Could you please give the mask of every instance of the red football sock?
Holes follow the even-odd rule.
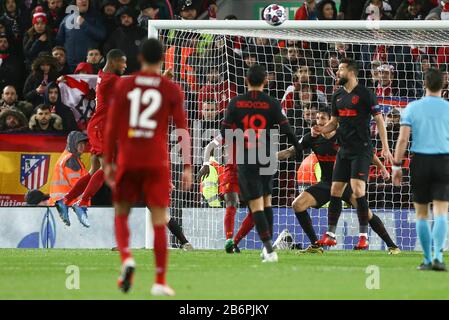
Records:
[[[225,228],[226,239],[229,239],[233,237],[234,229],[234,223],[236,211],[236,208],[232,206],[226,208],[226,211],[224,219],[224,230]]]
[[[159,284],[165,285],[166,281],[165,278],[167,269],[168,257],[167,239],[166,230],[166,225],[161,225],[159,226],[154,226],[154,250],[156,269],[156,283]]]
[[[254,221],[253,221],[251,212],[248,212],[248,213],[244,220],[243,220],[241,225],[234,239],[234,244],[237,245],[251,230],[254,226]]]
[[[82,206],[88,206],[89,202],[91,199],[98,191],[102,186],[105,180],[104,177],[104,172],[102,169],[98,169],[92,176],[83,194],[80,204]]]
[[[128,219],[128,215],[124,214],[115,216],[115,230],[116,242],[120,253],[122,264],[127,258],[131,257],[131,253],[129,247],[129,234]]]
[[[64,198],[64,203],[69,204],[83,193],[91,178],[91,177],[90,173],[85,174],[87,175],[82,176],[67,194]]]

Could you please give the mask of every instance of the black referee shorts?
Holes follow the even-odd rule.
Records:
[[[304,191],[310,194],[315,200],[317,204],[313,208],[320,208],[330,201],[331,191],[331,182],[320,182],[314,185],[313,185],[305,190]],[[346,203],[351,204],[350,200],[352,193],[352,189],[348,183],[343,193],[342,198]]]
[[[410,165],[411,186],[413,201],[422,204],[426,204],[434,200],[449,201],[449,155],[433,155],[413,154]]]
[[[358,179],[367,182],[369,175],[369,170],[372,160],[372,153],[365,152],[358,154],[350,154],[344,153],[340,150],[337,154],[336,160],[333,172],[332,181],[341,182],[348,182],[352,179]]]
[[[243,200],[247,202],[247,201],[254,200],[263,196],[272,194],[273,184],[273,175],[261,175],[260,172],[261,167],[256,164],[243,164],[238,166],[238,177],[240,190],[240,194]]]

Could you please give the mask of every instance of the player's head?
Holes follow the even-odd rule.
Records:
[[[109,65],[113,72],[118,75],[122,75],[124,73],[127,66],[126,63],[127,59],[125,53],[119,49],[113,49],[108,52],[106,57],[107,59],[107,65]]]
[[[250,67],[249,68],[247,74],[246,79],[248,86],[253,87],[263,87],[267,82],[267,74],[265,69],[262,65],[255,64]]]
[[[147,65],[148,66],[157,66],[160,70],[160,66],[163,61],[164,53],[164,49],[162,44],[159,40],[152,38],[142,41],[139,51],[139,59],[142,65],[143,66]]]
[[[322,126],[326,125],[329,121],[331,117],[331,111],[329,108],[325,107],[319,109],[316,115],[316,123],[318,126]]]
[[[425,86],[428,91],[432,93],[438,93],[443,87],[443,75],[441,71],[437,69],[433,68],[430,68],[425,74]]]
[[[357,78],[358,74],[359,71],[358,66],[356,61],[350,58],[343,58],[340,62],[337,73],[338,80],[340,85],[345,85],[349,80]]]

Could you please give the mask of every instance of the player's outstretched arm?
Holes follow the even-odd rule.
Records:
[[[402,179],[402,171],[401,164],[409,141],[411,130],[410,126],[403,125],[400,127],[400,131],[394,155],[394,160],[392,169],[393,173],[393,184],[396,186],[400,186]]]
[[[382,177],[385,181],[388,181],[390,179],[390,175],[388,171],[384,165],[383,165],[382,161],[378,158],[376,154],[374,152],[372,162],[377,168],[381,173]]]
[[[378,114],[373,117],[375,121],[378,129],[382,145],[382,155],[384,158],[386,163],[393,163],[393,157],[389,148],[385,123],[383,117],[381,113]]]
[[[295,155],[295,149],[292,145],[292,147],[279,151],[276,155],[278,160],[284,160],[289,158]]]
[[[209,173],[209,160],[211,156],[214,149],[220,145],[221,145],[223,139],[222,138],[220,133],[219,135],[212,140],[206,147],[204,151],[203,158],[203,164],[201,168],[198,173],[197,180],[199,181],[204,177],[208,177]]]

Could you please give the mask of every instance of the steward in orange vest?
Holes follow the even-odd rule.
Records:
[[[65,196],[82,176],[84,176],[88,172],[85,167],[80,158],[82,153],[83,153],[88,139],[87,135],[78,131],[73,131],[68,135],[66,148],[57,161],[56,165],[55,165],[51,181],[50,190],[50,196],[49,205],[54,205],[55,201],[59,200]],[[73,203],[77,202],[82,196],[74,200]]]

